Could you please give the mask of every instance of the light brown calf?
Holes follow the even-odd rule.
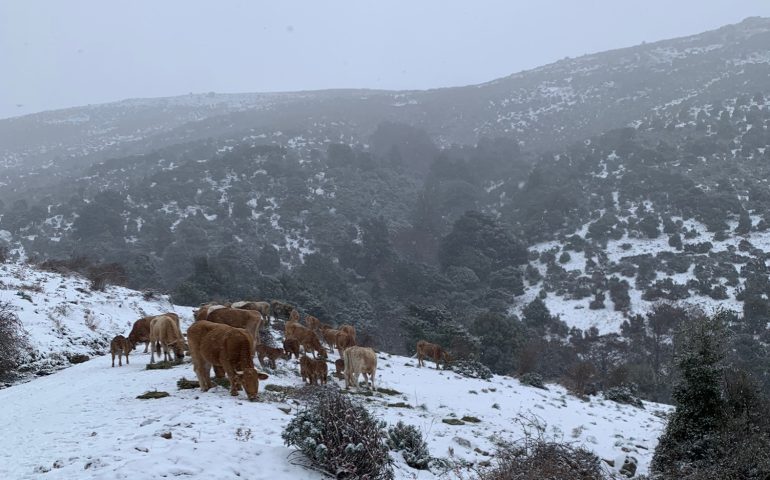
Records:
[[[263,358],[268,358],[268,366],[274,369],[276,368],[276,364],[275,360],[278,358],[283,357],[285,352],[282,348],[275,348],[262,344],[258,344],[256,347],[257,358],[261,366],[264,367],[265,365]]]
[[[303,354],[299,359],[300,373],[303,382],[313,383],[312,378],[313,380],[312,372],[313,368],[312,361],[308,356]]]
[[[249,400],[256,400],[258,396],[259,380],[268,379],[267,375],[256,370],[253,363],[254,349],[254,341],[249,332],[243,329],[235,328],[225,324],[220,324],[202,320],[193,323],[188,330],[188,338],[194,369],[202,391],[205,392],[213,386],[210,376],[210,371],[212,366],[226,374],[231,384],[230,394],[236,397],[242,385]]]
[[[120,334],[112,339],[110,346],[110,348],[112,359],[112,367],[114,367],[114,361],[117,354],[119,362],[119,366],[122,366],[122,356],[125,355],[127,365],[129,365],[129,353],[133,350],[134,346],[132,342]]]
[[[325,341],[333,353],[336,346],[337,335],[341,332],[335,329],[330,328],[322,331],[322,335]]]
[[[150,324],[151,320],[159,315],[154,315],[141,318],[134,323],[128,337],[134,346],[140,343],[145,343],[144,353],[148,353],[150,330]],[[168,312],[160,315],[166,315],[174,319],[179,327],[179,317],[176,313]]]
[[[316,353],[324,357],[326,356],[326,351],[320,343],[315,333],[308,328],[301,325],[297,322],[288,322],[286,325],[286,334],[287,338],[296,338],[300,343],[306,353],[311,353],[315,359]]]
[[[433,359],[436,364],[436,368],[439,369],[439,362],[443,361],[445,368],[451,360],[451,355],[438,345],[422,340],[417,342],[416,348],[418,360],[418,367],[422,367],[424,364],[423,358],[427,356]]]
[[[335,376],[338,378],[343,379],[344,377],[344,369],[345,371],[344,359],[340,358],[340,359],[335,360],[335,367],[336,371]]]
[[[290,314],[289,317],[289,321],[292,322],[299,322],[300,320],[300,315],[298,311],[294,309],[293,309]]]

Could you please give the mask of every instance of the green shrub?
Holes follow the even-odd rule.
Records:
[[[530,386],[541,389],[548,390],[544,383],[543,376],[537,373],[531,372],[522,375],[519,379],[519,381],[521,384]]]
[[[363,478],[388,480],[393,478],[392,461],[389,455],[389,449],[383,437],[384,422],[378,420],[362,405],[354,402],[335,389],[321,389],[318,393],[289,423],[281,435],[287,446],[294,446],[308,458],[314,466],[338,478]]]
[[[393,427],[389,428],[387,442],[390,449],[394,451],[400,451],[404,459],[409,466],[413,468],[422,470],[427,469],[431,458],[427,445],[420,431],[414,426],[405,424],[400,421]]]
[[[493,374],[491,370],[479,361],[473,360],[460,360],[451,364],[448,369],[453,371],[463,376],[471,378],[488,379],[492,378]]]

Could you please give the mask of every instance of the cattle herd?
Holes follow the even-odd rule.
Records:
[[[337,350],[341,359],[335,361],[335,376],[345,379],[345,389],[359,386],[359,375],[363,375],[366,386],[374,389],[378,357],[373,349],[357,345],[356,329],[350,325],[341,325],[335,328],[311,315],[306,315],[302,325],[300,312],[289,304],[275,300],[271,302],[243,301],[230,304],[208,303],[200,306],[194,313],[194,323],[187,329],[186,340],[181,330],[179,316],[173,312],[141,318],[135,322],[128,336],[118,335],[111,341],[112,368],[117,355],[120,367],[124,355],[128,366],[130,353],[138,343],[145,343],[144,353],[151,352],[150,364],[163,351],[163,361],[181,361],[187,351],[192,358],[193,367],[202,391],[206,391],[213,386],[210,374],[213,367],[215,377],[229,379],[231,395],[236,396],[242,388],[250,401],[258,399],[259,381],[269,377],[256,369],[253,360],[255,355],[261,367],[276,368],[276,359],[298,360],[300,376],[310,384],[326,384],[328,376],[327,347],[333,352]],[[283,349],[262,344],[260,340],[260,328],[269,326],[270,318],[285,319]],[[416,345],[418,366],[422,366],[424,357],[433,358],[438,369],[440,361],[447,365],[451,356],[438,345],[421,340]]]

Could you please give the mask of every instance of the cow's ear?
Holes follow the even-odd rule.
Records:
[[[260,372],[258,373],[258,377],[260,380],[264,380],[268,378],[268,375],[264,373]]]

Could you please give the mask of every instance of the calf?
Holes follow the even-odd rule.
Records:
[[[322,335],[327,344],[333,353],[336,346],[337,335],[341,332],[335,329],[330,328],[322,331]]]
[[[323,385],[327,384],[328,369],[327,362],[323,359],[316,359],[311,361],[311,371],[312,377],[311,379],[313,384],[319,383]]]
[[[299,359],[300,373],[303,382],[307,381],[309,384],[313,384],[313,367],[312,360],[308,356],[303,354]]]
[[[423,357],[428,356],[433,359],[436,364],[436,368],[438,369],[440,360],[444,362],[445,369],[451,360],[449,353],[442,349],[439,345],[428,342],[424,340],[421,340],[417,342],[416,348],[418,360],[418,367],[422,367],[424,364]]]
[[[264,367],[265,365],[263,358],[268,358],[268,367],[275,369],[276,365],[275,360],[280,357],[284,356],[284,349],[280,348],[274,348],[263,344],[256,345],[257,358],[261,366]]]
[[[242,385],[249,400],[254,400],[258,399],[259,380],[268,379],[267,375],[256,370],[253,363],[254,349],[254,342],[249,332],[242,329],[203,320],[195,322],[188,330],[188,338],[194,369],[199,381],[202,391],[205,392],[213,386],[210,376],[211,366],[224,372],[230,381],[231,387],[230,394],[236,397]]]
[[[324,358],[326,355],[326,351],[320,343],[315,333],[311,330],[301,325],[297,322],[290,322],[286,324],[286,336],[296,338],[300,343],[306,353],[311,353],[315,359],[316,352]]]
[[[292,354],[299,360],[300,345],[299,341],[295,338],[291,337],[285,339],[283,343],[283,348],[285,352],[286,358],[287,360],[291,360]]]
[[[114,361],[117,354],[119,362],[119,366],[122,366],[122,356],[125,355],[127,365],[129,365],[129,353],[135,348],[132,342],[120,334],[112,339],[110,346],[110,348],[112,359],[112,367],[114,367]]]
[[[344,379],[344,371],[345,369],[344,360],[345,359],[341,358],[335,361],[335,370],[336,368],[335,376],[340,379]]]
[[[300,318],[300,315],[298,311],[294,309],[293,309],[290,314],[289,319],[290,322],[299,322]]]
[[[374,381],[376,372],[377,362],[376,354],[373,349],[362,347],[354,346],[345,350],[343,354],[343,358],[345,366],[345,378],[346,390],[351,384],[358,388],[358,375],[363,373],[364,379],[368,387],[369,383],[368,374],[371,378],[371,390],[375,389]]]

